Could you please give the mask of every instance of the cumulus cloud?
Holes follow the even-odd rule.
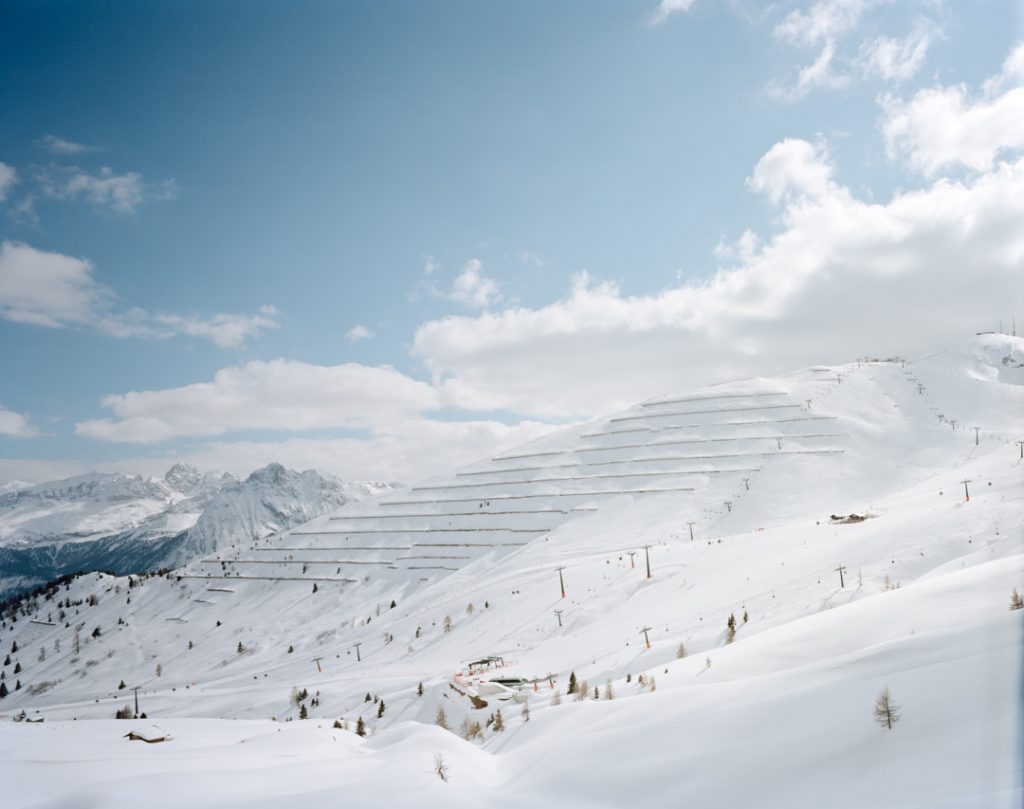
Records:
[[[0,202],[4,202],[12,189],[19,182],[18,173],[14,168],[0,161]]]
[[[37,436],[39,432],[30,422],[26,416],[7,409],[0,405],[0,435],[13,438],[29,438]]]
[[[651,23],[655,25],[659,25],[663,23],[671,16],[675,14],[688,12],[695,4],[696,0],[661,0],[654,12],[651,18]]]
[[[235,347],[264,329],[276,327],[276,309],[270,306],[261,307],[255,315],[217,314],[205,317],[196,315],[151,314],[142,309],[119,307],[117,295],[94,279],[94,265],[86,259],[40,250],[23,243],[5,241],[0,244],[0,317],[13,322],[49,328],[88,328],[118,338],[135,337],[164,338],[176,335],[186,335],[209,339],[221,347]]]
[[[102,403],[116,418],[86,420],[75,425],[77,435],[113,442],[153,443],[179,437],[218,436],[237,430],[270,430],[293,431],[340,428],[367,428],[404,421],[422,412],[440,407],[439,393],[430,385],[413,379],[387,366],[373,367],[351,363],[334,366],[322,366],[281,359],[272,361],[255,361],[218,371],[212,381],[168,389],[133,392],[105,397]]]
[[[78,143],[51,134],[47,134],[38,140],[39,146],[52,154],[64,156],[81,154],[86,152],[95,151],[95,147],[88,146]]]
[[[110,167],[102,167],[96,175],[80,168],[51,165],[37,173],[42,195],[53,199],[73,201],[82,200],[96,208],[106,208],[120,214],[133,214],[145,201],[173,199],[176,195],[176,184],[173,179],[155,183],[146,182],[138,172],[115,173]]]
[[[1001,72],[986,82],[980,93],[974,93],[964,84],[924,89],[918,92],[907,102],[888,95],[883,101],[884,111],[882,127],[890,157],[906,159],[914,169],[929,178],[948,168],[966,168],[978,171],[989,171],[997,159],[1008,151],[1024,149],[1024,43],[1018,43],[1005,61]]]
[[[835,189],[832,179],[832,167],[827,158],[827,152],[824,144],[814,145],[802,139],[785,139],[772,147],[756,164],[753,173],[747,182],[749,187],[758,192],[766,194],[774,204],[798,196],[819,197]]]
[[[370,338],[374,336],[374,332],[362,324],[357,324],[350,329],[349,329],[345,336],[345,340],[348,342],[353,343]]]
[[[779,230],[763,241],[746,232],[734,246],[721,246],[718,254],[733,260],[707,282],[684,284],[653,295],[625,296],[617,285],[578,276],[566,298],[540,308],[513,308],[477,316],[448,317],[423,324],[416,333],[413,351],[426,362],[450,402],[467,407],[503,408],[538,416],[596,416],[649,396],[755,373],[774,373],[824,360],[844,361],[867,353],[912,354],[972,332],[1020,295],[1024,240],[1024,160],[1004,163],[972,179],[941,179],[919,190],[897,192],[885,203],[860,199],[835,181],[825,145],[789,139],[773,147],[757,164],[747,184],[779,206]]]

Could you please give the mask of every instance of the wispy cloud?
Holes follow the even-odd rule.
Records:
[[[20,181],[16,169],[6,163],[0,162],[0,202],[4,202],[12,189]]]
[[[819,0],[806,10],[795,9],[773,28],[773,35],[777,38],[795,44],[812,46],[824,42],[832,41],[856,27],[862,16],[873,6],[878,4],[877,0]]]
[[[94,151],[98,151],[96,147],[86,145],[74,142],[70,140],[50,134],[46,134],[36,142],[39,146],[52,154],[64,156],[76,155]]]
[[[119,338],[134,337],[164,338],[176,335],[186,335],[208,339],[222,347],[235,347],[262,330],[276,327],[277,310],[272,307],[262,307],[253,315],[225,314],[183,316],[171,314],[152,314],[143,309],[122,307],[113,291],[96,281],[94,274],[95,267],[89,260],[37,249],[23,243],[4,241],[0,246],[0,317],[12,322],[48,328],[86,328]]]
[[[498,282],[484,274],[482,262],[478,259],[472,258],[464,265],[462,270],[453,281],[450,289],[445,291],[436,289],[431,290],[436,296],[457,302],[472,308],[487,309],[502,298]]]
[[[675,14],[688,12],[695,4],[696,0],[662,0],[653,13],[651,19],[652,25],[661,25],[671,16]]]
[[[352,343],[371,338],[374,336],[374,332],[362,324],[357,324],[350,329],[349,329],[345,336],[345,341]]]
[[[101,167],[98,173],[91,173],[77,167],[60,166],[52,164],[37,173],[40,189],[44,196],[54,199],[72,201],[84,201],[96,208],[105,208],[121,214],[133,214],[144,202],[173,199],[178,194],[175,179],[156,182],[145,181],[142,175],[136,172],[117,173],[109,167]]]
[[[924,64],[929,50],[934,41],[941,37],[941,31],[938,25],[931,20],[920,18],[907,36],[900,38],[882,36],[867,40],[861,44],[855,67],[864,76],[874,76],[892,82],[905,82],[916,75]]]
[[[798,69],[795,80],[772,79],[766,86],[767,95],[778,100],[790,102],[800,100],[816,89],[841,89],[866,80],[874,80],[894,84],[906,81],[918,73],[925,63],[931,45],[942,37],[942,26],[930,17],[919,15],[905,36],[876,36],[865,39],[856,35],[863,17],[875,8],[883,4],[883,0],[819,0],[805,9],[794,9],[774,26],[772,33],[776,40],[800,48],[821,47],[814,60]],[[941,3],[926,4],[929,14],[942,15]],[[859,39],[859,45],[848,44],[851,38],[855,44]]]

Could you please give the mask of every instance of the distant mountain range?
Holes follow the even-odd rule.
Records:
[[[238,541],[259,538],[295,526],[352,502],[391,491],[393,485],[377,482],[349,482],[311,470],[297,472],[272,463],[241,480],[228,473],[204,473],[186,464],[176,464],[161,478],[119,473],[92,473],[40,484],[10,484],[0,491],[0,598],[24,591],[69,572],[101,570],[124,574],[177,566]]]

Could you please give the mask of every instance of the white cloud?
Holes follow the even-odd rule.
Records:
[[[95,419],[75,424],[78,435],[112,442],[151,443],[179,437],[210,437],[240,430],[268,430],[291,431],[344,428],[368,428],[404,421],[415,415],[440,406],[440,398],[433,386],[410,378],[387,366],[371,367],[352,363],[333,366],[322,366],[283,360],[255,361],[218,371],[212,381],[169,389],[132,392],[104,397],[102,405],[114,412],[115,419]]]
[[[39,435],[38,431],[30,422],[28,418],[21,414],[9,410],[0,405],[0,435],[15,438],[30,438]]]
[[[917,74],[924,63],[930,46],[942,33],[933,21],[922,18],[917,21],[909,34],[903,38],[877,37],[866,41],[861,44],[856,65],[860,73],[865,76],[875,76],[891,82],[903,82]]]
[[[841,89],[857,81],[872,79],[893,83],[906,81],[918,73],[923,66],[931,44],[942,36],[941,27],[934,20],[921,16],[914,23],[910,32],[904,37],[876,36],[862,41],[856,54],[840,47],[858,26],[862,17],[873,8],[881,4],[881,0],[821,0],[807,10],[795,9],[774,27],[773,33],[776,39],[801,47],[822,47],[813,62],[799,69],[796,80],[792,84],[774,79],[765,87],[769,96],[784,101],[796,101],[817,89]],[[933,4],[932,12],[941,13],[941,4]]]
[[[786,139],[773,146],[756,164],[752,175],[747,181],[749,187],[760,193],[765,193],[774,204],[798,196],[819,197],[835,188],[832,179],[832,168],[827,158],[827,151],[824,144],[813,145],[803,139]]]
[[[774,80],[767,85],[767,95],[782,101],[797,101],[816,89],[837,89],[847,86],[850,80],[848,75],[835,72],[833,68],[836,46],[834,40],[827,40],[816,60],[800,69],[795,84],[788,86],[781,82]]]
[[[60,155],[74,155],[88,152],[95,151],[95,147],[84,145],[50,134],[46,134],[38,141],[38,145],[53,154]]]
[[[498,282],[484,275],[481,262],[476,258],[468,260],[459,275],[455,278],[449,291],[445,292],[434,290],[435,295],[451,300],[473,308],[486,309],[500,300],[501,296]]]
[[[75,201],[83,200],[97,208],[108,208],[116,213],[133,214],[144,201],[173,199],[176,195],[176,184],[173,179],[157,183],[148,183],[138,172],[115,173],[110,167],[102,167],[96,175],[75,167],[65,167],[52,165],[39,172],[38,177],[43,195],[54,199]]]
[[[217,345],[224,348],[239,347],[262,330],[279,327],[273,317],[276,311],[273,307],[261,307],[260,313],[252,315],[226,314],[216,314],[209,317],[193,316],[186,317],[170,314],[154,314],[154,320],[161,325],[167,327],[171,334],[178,334],[209,339]]]
[[[0,315],[9,321],[53,328],[99,324],[104,321],[103,311],[107,309],[113,298],[109,291],[97,283],[92,276],[94,267],[88,260],[36,249],[26,244],[5,241],[0,246]]]
[[[673,14],[688,12],[694,5],[697,0],[661,0],[661,1],[651,17],[651,23],[655,25],[659,25],[663,23]]]
[[[4,202],[13,187],[17,184],[19,180],[17,171],[12,167],[0,161],[0,202]]]
[[[793,10],[774,28],[773,33],[776,38],[798,45],[814,45],[824,42],[832,41],[856,27],[864,13],[878,2],[870,0],[819,0],[806,11],[799,9]]]
[[[277,327],[273,317],[278,313],[273,307],[261,307],[256,315],[220,314],[184,317],[172,314],[151,314],[140,308],[119,308],[116,295],[93,278],[94,266],[89,260],[37,249],[26,244],[7,241],[0,243],[0,317],[13,322],[50,328],[89,328],[114,337],[137,337],[164,338],[176,335],[186,335],[209,339],[221,347],[235,347],[263,329]]]
[[[747,233],[730,249],[737,259],[705,283],[688,283],[652,295],[624,296],[616,285],[578,277],[567,297],[537,309],[517,308],[475,316],[448,317],[421,325],[416,334],[413,351],[428,364],[451,405],[500,408],[537,416],[589,416],[605,413],[650,396],[756,373],[777,373],[814,362],[843,361],[868,353],[912,355],[972,332],[1019,295],[1024,242],[1024,159],[967,180],[943,179],[919,190],[896,193],[884,204],[862,200],[834,181],[824,145],[791,140],[776,145],[758,163],[748,184],[780,205],[779,231],[760,242]]]
[[[441,264],[437,262],[431,257],[427,256],[425,260],[424,273],[429,276],[441,268]]]
[[[1024,44],[1018,44],[1005,61],[1001,73],[986,82],[980,94],[973,94],[965,84],[930,88],[917,92],[908,102],[890,96],[883,99],[884,113],[882,127],[890,157],[907,159],[914,169],[927,177],[933,177],[943,169],[963,167],[977,171],[989,171],[996,160],[1007,152],[1024,148]]]
[[[357,324],[350,329],[349,329],[345,336],[345,341],[352,343],[371,338],[374,336],[374,332],[362,324]]]

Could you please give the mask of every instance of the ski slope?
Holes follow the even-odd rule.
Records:
[[[621,806],[894,807],[1017,807],[1021,805],[1020,667],[1024,610],[1009,611],[1011,589],[1024,590],[1024,471],[1017,442],[1024,439],[1024,340],[987,334],[917,360],[870,358],[769,379],[749,379],[659,398],[405,490],[357,503],[284,533],[219,550],[168,576],[135,581],[90,573],[2,618],[0,654],[18,643],[4,681],[23,685],[0,702],[0,711],[45,722],[0,722],[0,770],[8,806],[128,806],[144,795],[149,806],[276,806],[297,799],[307,806],[520,806],[617,807]],[[469,661],[490,655],[505,658],[504,674],[540,680],[528,693],[529,722],[511,700],[476,709],[449,684]],[[902,718],[890,732],[873,724],[872,707],[882,687],[889,687]],[[507,728],[468,742],[457,735],[464,718],[483,722],[499,707]],[[157,722],[173,739],[157,746],[125,741],[124,733]],[[136,685],[146,721],[113,720]],[[589,683],[590,698],[580,702],[565,694],[570,672]],[[290,697],[294,687],[308,689],[306,721]],[[449,763],[447,784],[432,772],[435,753]],[[360,717],[369,729],[365,740],[351,732]],[[442,706],[452,733],[433,724]],[[854,523],[830,519],[851,513],[867,518]],[[735,639],[728,641],[728,616],[736,617]]]

